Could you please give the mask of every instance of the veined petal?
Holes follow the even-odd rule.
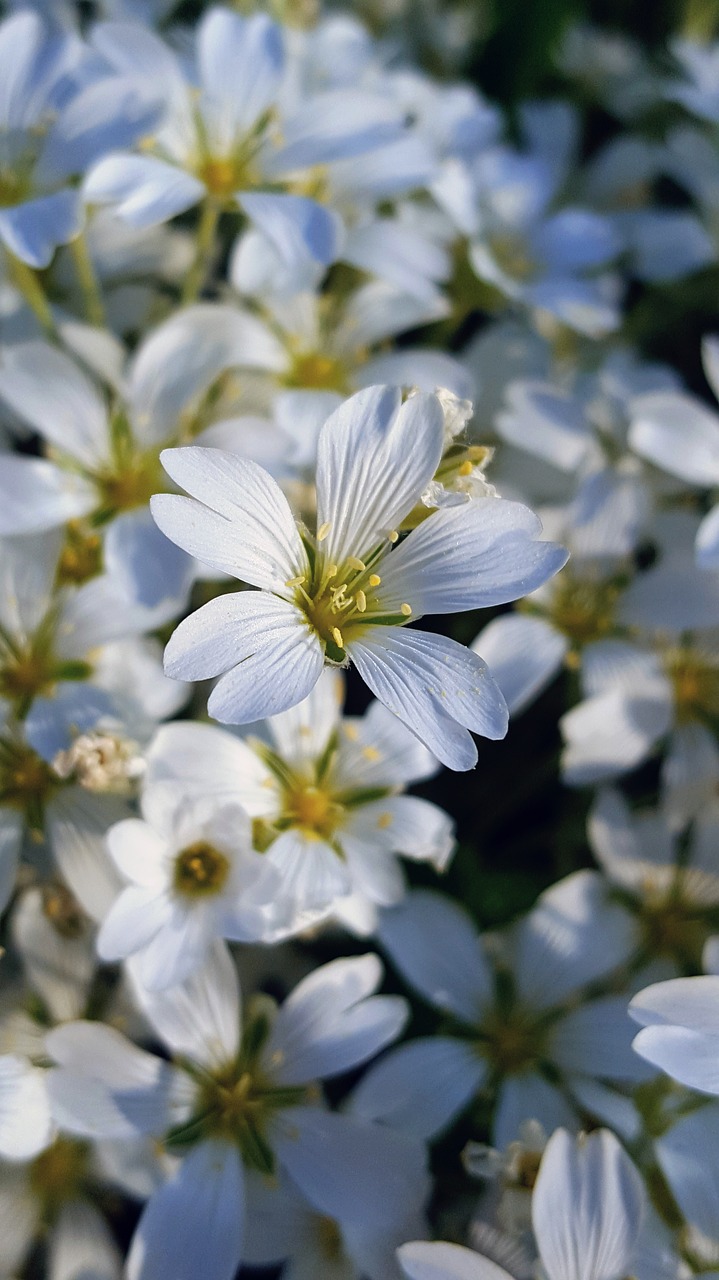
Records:
[[[79,461],[92,467],[107,461],[109,447],[108,420],[104,402],[96,387],[71,358],[48,343],[35,341],[4,347],[0,364],[0,397],[30,426],[58,448]]]
[[[286,630],[296,635],[300,643],[311,634],[299,611],[291,603],[264,592],[246,591],[216,597],[180,623],[174,632],[165,650],[165,673],[175,679],[196,680],[218,675],[264,650],[271,652],[275,646],[271,638],[273,632],[279,632],[280,643]],[[262,712],[257,716],[249,716],[249,720],[260,718],[266,713]]]
[[[471,647],[488,663],[492,676],[504,695],[511,715],[518,714],[534,701],[560,670],[568,645],[566,638],[544,619],[511,612],[494,619],[476,638]]]
[[[174,722],[159,729],[148,751],[145,779],[146,789],[158,783],[176,787],[178,791],[191,799],[195,796],[208,796],[220,799],[236,799],[251,817],[275,815],[278,803],[270,772],[255,752],[233,734],[211,725],[186,722]]]
[[[291,272],[299,272],[311,264],[330,265],[337,257],[340,250],[343,228],[338,214],[309,198],[288,194],[252,193],[240,192],[237,196],[238,203],[250,219],[274,247],[284,267]]]
[[[307,627],[295,605],[270,597],[271,603],[263,611],[264,632],[262,637],[256,635],[251,652],[219,680],[208,701],[208,713],[223,723],[248,723],[281,713],[308,696],[323,671],[324,655],[318,637]]]
[[[424,394],[413,396],[402,406],[399,389],[373,386],[352,396],[329,417],[319,434],[317,470],[317,527],[329,526],[323,551],[328,560],[341,565],[348,555],[362,558],[389,535],[413,507],[437,469],[442,452],[444,420],[438,398]]]
[[[244,1231],[245,1205],[245,1179],[240,1151],[232,1144],[214,1140],[200,1143],[183,1158],[171,1180],[154,1193],[143,1213],[133,1238],[127,1263],[127,1280],[155,1280],[162,1275],[178,1280],[197,1280],[201,1275],[209,1280],[233,1280],[241,1259]]]
[[[199,74],[202,87],[202,114],[212,145],[222,154],[236,144],[238,135],[249,131],[261,115],[273,104],[279,90],[284,66],[283,30],[265,14],[258,13],[246,18],[223,7],[214,6],[204,14],[197,31],[197,51]]]
[[[544,1152],[532,1202],[533,1226],[543,1265],[552,1280],[613,1280],[631,1270],[631,1258],[639,1232],[645,1207],[645,1193],[639,1175],[615,1136],[604,1129],[577,1140],[560,1128],[551,1138]]]
[[[477,501],[438,511],[422,522],[397,549],[383,561],[380,600],[389,613],[397,612],[404,601],[411,603],[413,615],[452,612],[494,606],[514,600],[537,589],[567,562],[568,552],[555,544],[536,540],[542,524],[527,507],[499,499]]]
[[[171,478],[190,493],[197,503],[171,495],[156,495],[152,503],[153,515],[163,532],[193,555],[254,585],[284,592],[286,581],[305,571],[307,561],[296,524],[285,496],[271,476],[255,463],[220,449],[189,447],[164,451],[160,459]]]
[[[411,729],[436,757],[450,768],[462,771],[472,768],[478,756],[467,729],[496,740],[506,734],[508,720],[506,704],[485,663],[474,653],[446,637],[402,628],[374,626],[367,629],[360,639],[348,644],[348,651],[360,674],[381,702]]]
[[[297,916],[296,929],[303,926],[305,913],[327,913],[334,900],[347,894],[351,888],[350,875],[346,864],[329,844],[314,833],[297,828],[284,831],[273,843],[266,856],[282,877],[282,896],[287,898]]]
[[[186,1056],[207,1066],[225,1065],[237,1055],[240,1043],[240,993],[238,977],[233,961],[226,947],[218,942],[214,946],[207,960],[189,980],[167,991],[148,991],[136,979],[133,961],[129,961],[128,968],[139,1006],[157,1033],[173,1053]]]

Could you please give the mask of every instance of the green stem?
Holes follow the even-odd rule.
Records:
[[[214,253],[216,232],[219,219],[220,206],[209,197],[203,204],[197,228],[195,259],[185,279],[181,297],[183,304],[189,304],[196,300],[203,286]]]
[[[41,282],[38,272],[8,251],[7,256],[11,281],[20,291],[25,301],[36,317],[39,323],[47,335],[54,338],[56,334],[56,326],[50,305]]]
[[[73,258],[76,273],[84,299],[86,317],[89,323],[102,328],[105,324],[105,311],[101,288],[95,270],[89,251],[86,236],[82,233],[71,242],[70,247]]]

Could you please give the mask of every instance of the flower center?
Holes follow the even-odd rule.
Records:
[[[87,1176],[89,1160],[89,1148],[83,1143],[64,1137],[60,1137],[33,1161],[29,1171],[30,1185],[33,1191],[44,1203],[47,1211],[54,1212],[63,1204],[74,1198],[81,1189]]]
[[[505,1011],[494,1011],[487,1019],[482,1028],[483,1036],[478,1047],[483,1056],[489,1060],[496,1074],[500,1077],[521,1072],[536,1066],[540,1058],[543,1039],[542,1032],[535,1019],[521,1009]]]
[[[230,868],[230,861],[223,853],[207,842],[198,840],[184,849],[175,857],[173,882],[176,893],[190,899],[215,895],[221,892],[227,880]]]
[[[295,601],[322,642],[326,660],[338,666],[347,662],[346,644],[349,639],[355,638],[369,625],[403,625],[411,619],[413,613],[410,603],[403,603],[398,614],[389,614],[376,594],[381,583],[381,576],[376,570],[387,551],[387,545],[379,544],[365,560],[350,555],[341,566],[327,561],[319,550],[313,552],[313,569],[311,577],[301,576],[289,580],[285,585],[295,590]],[[329,532],[329,525],[318,529],[316,542],[320,545]],[[390,545],[398,540],[397,531],[387,534]]]
[[[511,278],[523,282],[529,280],[536,274],[537,267],[528,251],[527,246],[523,238],[510,232],[502,232],[489,236],[489,248],[495,260],[502,271]]]
[[[342,361],[336,357],[314,353],[307,353],[294,356],[289,370],[284,379],[286,386],[294,388],[307,388],[336,391],[346,395],[351,391],[347,371]]]
[[[43,887],[42,894],[42,910],[46,918],[61,937],[72,940],[80,938],[85,931],[85,919],[80,907],[71,892],[64,886],[58,882]]]
[[[21,643],[6,633],[0,636],[0,696],[16,704],[16,710],[21,716],[26,714],[34,698],[41,694],[51,692],[53,686],[59,681],[85,680],[93,673],[90,663],[79,660],[58,661],[52,654],[52,634],[54,627],[54,617],[48,616],[30,641]]]
[[[665,655],[665,667],[673,688],[677,718],[681,723],[719,714],[719,664],[708,655],[685,649],[675,649]]]
[[[578,647],[607,637],[614,630],[616,607],[620,592],[615,583],[603,581],[591,582],[576,579],[564,572],[557,580],[548,611],[549,618],[563,634]]]
[[[99,574],[102,568],[102,541],[100,535],[84,527],[81,521],[71,519],[66,526],[64,543],[59,557],[56,578],[57,586],[82,584]]]
[[[305,831],[322,838],[330,838],[343,814],[343,807],[334,801],[328,791],[314,784],[289,791],[286,797],[283,817],[288,820],[290,825],[302,827]]]
[[[117,512],[130,510],[147,505],[154,494],[164,490],[165,484],[157,453],[149,453],[126,459],[114,469],[98,474],[95,479],[99,494],[99,507],[98,518],[106,519]]]

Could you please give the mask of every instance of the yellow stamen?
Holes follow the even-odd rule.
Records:
[[[328,536],[331,527],[330,522],[323,522],[317,531],[317,541],[320,542],[324,541]]]
[[[285,586],[289,588],[293,588],[304,584],[306,580],[305,576],[300,575],[290,579],[285,582]]]
[[[358,590],[355,598],[357,610],[361,613],[365,612],[366,608],[366,597],[364,591]]]
[[[357,571],[364,571],[366,567],[365,563],[360,559],[356,557],[350,556],[346,562],[349,567]]]
[[[338,627],[332,627],[332,636],[336,644],[340,649],[344,649],[344,643],[341,631]]]
[[[382,759],[380,751],[374,746],[370,744],[366,746],[362,749],[362,754],[364,758],[371,762],[376,762]]]
[[[473,469],[473,464],[469,461],[464,461],[460,466],[457,473],[461,476],[468,476],[472,473]]]
[[[371,573],[368,580],[370,587],[375,588],[381,584],[381,576],[375,573]]]
[[[399,533],[395,530],[390,530],[388,534],[388,540],[392,543],[396,543],[399,537]]]
[[[393,815],[389,812],[384,812],[377,818],[377,827],[380,829],[385,829],[392,825],[393,819]]]
[[[411,604],[405,602],[400,605],[400,610],[403,615],[407,617],[411,616],[412,612]]]

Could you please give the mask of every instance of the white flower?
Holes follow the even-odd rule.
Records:
[[[138,1049],[117,1032],[96,1023],[77,1022],[51,1032],[47,1047],[59,1066],[49,1077],[54,1113],[62,1128],[77,1135],[132,1140],[141,1132],[154,1136],[178,1157],[174,1175],[151,1197],[138,1225],[127,1263],[128,1280],[153,1280],[162,1273],[180,1280],[231,1280],[244,1253],[245,1179],[253,1171],[267,1176],[282,1170],[316,1211],[338,1221],[382,1227],[408,1216],[427,1193],[422,1145],[388,1129],[322,1109],[315,1081],[356,1068],[397,1036],[405,1021],[407,1008],[401,998],[373,996],[383,970],[372,955],[327,964],[302,981],[278,1012],[265,997],[248,1008],[243,1029],[236,972],[227,950],[217,943],[207,963],[185,984],[157,994],[136,986],[138,1005],[173,1056],[173,1064]]]
[[[0,1058],[0,1156],[8,1160],[27,1160],[40,1153],[52,1141],[52,1125],[45,1084],[45,1073],[27,1059],[18,1054],[2,1054]]]
[[[639,1175],[613,1134],[606,1129],[576,1138],[559,1128],[546,1146],[532,1200],[533,1227],[544,1275],[550,1280],[622,1280],[631,1269],[647,1199]],[[399,1249],[400,1261],[409,1280],[511,1280],[506,1271],[489,1260],[455,1244],[414,1242]]]
[[[98,935],[98,952],[105,961],[135,957],[136,976],[148,989],[162,989],[183,981],[202,964],[215,937],[245,941],[262,939],[267,927],[264,909],[279,889],[279,875],[253,850],[250,818],[237,803],[218,803],[210,799],[186,800],[166,787],[149,787],[142,796],[142,819],[128,819],[109,829],[106,845],[118,871],[129,883],[108,912]]]
[[[270,719],[266,726],[269,742],[252,737],[244,742],[222,730],[208,725],[169,724],[159,731],[148,753],[147,783],[175,787],[183,797],[216,797],[216,803],[241,803],[254,820],[254,842],[281,877],[281,895],[294,906],[287,920],[277,919],[281,930],[298,929],[331,909],[357,932],[371,933],[376,923],[377,908],[394,904],[404,895],[404,878],[396,855],[400,853],[444,870],[455,847],[451,821],[441,809],[422,799],[399,794],[404,787],[436,773],[437,761],[381,704],[374,702],[363,718],[342,718],[343,687],[340,673],[326,669],[310,695],[296,707]]]
[[[217,598],[179,625],[166,650],[166,672],[180,679],[195,679],[223,675],[210,697],[208,711],[223,722],[248,722],[284,711],[310,694],[326,662],[342,666],[351,660],[379,700],[404,721],[441,761],[456,769],[471,769],[477,754],[468,729],[496,738],[506,732],[506,708],[482,660],[447,638],[403,628],[427,612],[453,612],[505,602],[534,589],[562,565],[566,554],[554,545],[535,540],[540,524],[525,507],[500,501],[471,503],[433,513],[395,549],[397,530],[435,474],[442,453],[444,417],[437,398],[418,393],[402,405],[399,391],[379,386],[353,395],[328,419],[320,435],[317,480],[318,507],[316,536],[302,535],[277,484],[260,468],[220,450],[186,449],[163,453],[165,468],[194,498],[156,495],[151,509],[163,532],[195,556],[261,589]]]
[[[415,890],[399,906],[382,913],[379,940],[404,977],[424,999],[453,1020],[457,1031],[412,1040],[393,1050],[368,1071],[352,1096],[353,1112],[429,1138],[442,1131],[481,1090],[489,1089],[496,1100],[491,1133],[501,1147],[516,1139],[525,1120],[536,1119],[549,1131],[558,1124],[573,1124],[576,1106],[607,1120],[615,1127],[636,1131],[636,1116],[630,1102],[610,1086],[645,1078],[630,1049],[631,1031],[624,997],[597,993],[597,984],[629,959],[635,947],[635,931],[626,911],[608,900],[600,876],[580,871],[545,892],[534,909],[511,932],[499,982],[474,925],[459,905],[431,891]]]

